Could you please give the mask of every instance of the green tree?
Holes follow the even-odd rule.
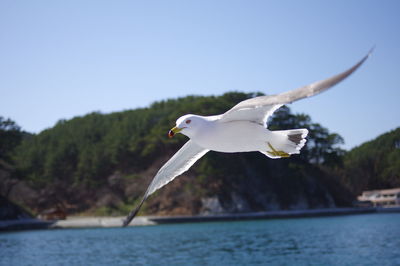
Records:
[[[380,189],[396,187],[400,187],[400,128],[398,128],[382,135],[371,141],[365,143],[353,149],[344,156],[344,168],[342,171],[342,181],[353,193],[358,194],[367,189]]]
[[[300,157],[311,163],[319,165],[324,165],[333,167],[342,165],[342,157],[344,154],[344,150],[339,147],[345,142],[342,137],[336,133],[332,133],[326,128],[317,123],[313,123],[309,115],[303,114],[292,114],[289,107],[283,106],[274,113],[271,119],[268,123],[271,130],[281,130],[301,128],[307,128],[309,132],[306,145],[302,150]]]
[[[210,115],[222,113],[244,99],[260,95],[259,93],[250,93],[230,92],[218,97],[187,96],[183,98],[167,100],[153,103],[149,108],[145,108],[109,114],[92,113],[82,117],[77,117],[68,121],[60,120],[54,128],[42,132],[36,136],[23,142],[15,157],[21,170],[29,179],[50,182],[57,179],[64,180],[74,183],[102,184],[104,178],[119,168],[142,169],[151,164],[152,159],[171,150],[177,150],[187,139],[183,136],[179,136],[171,140],[166,137],[166,132],[175,124],[175,120],[184,113],[195,113],[205,115]],[[270,122],[270,129],[309,128],[310,132],[307,145],[301,158],[316,164],[327,164],[339,159],[341,150],[337,146],[342,142],[342,138],[316,123],[312,123],[311,118],[303,114],[292,114],[288,107],[282,107],[276,113]]]
[[[10,119],[5,119],[4,117],[0,116],[0,159],[1,159],[5,161],[10,161],[10,154],[21,141],[23,137],[23,133],[20,128],[15,122]]]
[[[95,200],[94,192],[110,189],[110,181],[116,173],[128,176],[135,176],[135,180],[139,179],[143,182],[134,188],[138,195],[124,195],[124,181],[119,181],[121,186],[113,192],[122,197],[124,201],[132,203],[144,188],[141,187],[149,182],[141,176],[149,174],[154,169],[156,162],[164,161],[182,146],[188,139],[179,133],[173,140],[167,137],[168,130],[175,125],[176,119],[186,113],[209,115],[222,114],[240,101],[262,94],[252,93],[230,92],[220,96],[189,96],[177,99],[170,99],[153,103],[149,107],[106,114],[96,112],[68,120],[60,120],[55,126],[29,138],[25,138],[14,150],[13,157],[21,180],[26,181],[42,191],[46,191],[52,195],[62,195],[64,201],[83,209],[90,205],[83,205],[81,198],[86,196],[86,203]],[[309,116],[304,114],[294,114],[285,105],[276,112],[269,122],[269,129],[280,130],[298,128],[308,128],[310,132],[307,143],[300,155],[284,160],[268,160],[259,153],[229,154],[211,152],[192,168],[199,181],[184,187],[183,191],[192,197],[219,195],[222,199],[231,200],[231,191],[240,194],[245,194],[256,210],[264,210],[270,193],[277,193],[277,199],[286,209],[301,195],[309,193],[311,203],[314,196],[324,198],[326,193],[321,185],[309,188],[309,184],[317,182],[315,176],[323,175],[319,166],[337,165],[341,157],[340,144],[343,140],[340,136],[313,122]],[[256,190],[256,195],[261,195],[259,199],[253,199],[252,189]]]

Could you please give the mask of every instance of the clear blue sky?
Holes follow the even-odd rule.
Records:
[[[354,147],[400,125],[400,1],[351,1],[218,1],[32,1],[2,0],[0,4],[0,115],[14,120],[25,130],[36,133],[53,126],[59,119],[68,119],[95,111],[106,113],[147,106],[154,101],[189,95],[219,95],[232,90],[248,92],[260,91],[269,94],[280,93],[330,76],[346,69],[363,57],[372,46],[377,45],[374,54],[353,76],[326,93],[290,105],[293,111],[307,113],[315,121],[346,138],[345,149]]]

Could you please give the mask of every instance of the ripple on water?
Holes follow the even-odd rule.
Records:
[[[270,264],[275,265],[400,265],[400,213],[380,214],[358,215],[318,218],[284,219],[252,221],[182,224],[124,228],[41,230],[4,233],[0,234],[0,265],[153,265],[244,265]]]

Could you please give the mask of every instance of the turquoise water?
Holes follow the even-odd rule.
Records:
[[[0,234],[0,265],[400,265],[400,213],[389,214],[356,215],[319,218],[283,219],[255,221],[206,223],[165,225],[140,227],[100,229],[74,229],[9,232]]]

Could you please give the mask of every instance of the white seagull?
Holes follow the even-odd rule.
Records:
[[[172,137],[177,133],[181,133],[190,138],[174,156],[161,167],[147,189],[140,204],[133,210],[129,214],[123,222],[123,226],[127,226],[135,216],[146,199],[153,193],[186,171],[198,160],[210,150],[220,152],[232,153],[237,152],[249,152],[258,151],[273,159],[287,157],[293,154],[299,154],[306,141],[308,129],[298,129],[271,131],[267,129],[268,118],[281,106],[298,100],[318,94],[332,87],[346,78],[362,65],[371,54],[372,49],[362,60],[346,71],[324,80],[315,82],[309,85],[276,95],[260,96],[242,101],[223,114],[211,116],[204,116],[188,114],[177,119],[176,126],[169,131],[168,136]]]

